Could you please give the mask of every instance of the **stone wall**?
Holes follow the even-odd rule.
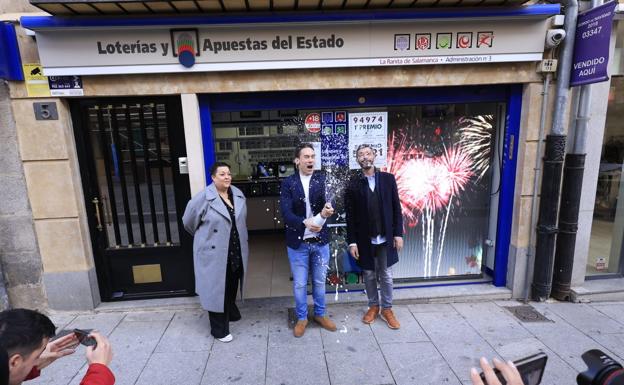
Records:
[[[421,66],[345,68],[307,69],[268,71],[242,71],[201,73],[197,72],[162,74],[110,75],[82,76],[85,96],[125,96],[148,95],[171,95],[234,92],[254,92],[273,91],[392,88],[415,87],[434,87],[474,85],[513,84],[540,82],[542,78],[536,73],[534,62],[525,63],[504,63]],[[38,62],[34,41],[18,33],[23,61]],[[11,83],[11,97],[15,99],[28,97],[23,83]]]
[[[18,144],[36,233],[36,241],[39,247],[47,298],[50,308],[58,310],[84,310],[94,308],[99,302],[99,294],[86,218],[86,212],[71,120],[67,103],[59,99],[47,98],[45,99],[26,99],[12,100],[12,108],[16,123]],[[55,103],[58,110],[58,120],[36,120],[33,106],[35,102]]]
[[[11,307],[21,307],[43,309],[47,307],[45,293],[42,281],[42,268],[41,259],[35,233],[32,212],[29,202],[22,164],[19,154],[15,121],[11,109],[7,84],[0,80],[0,163],[2,167],[0,171],[0,256],[3,276],[8,296],[8,302]],[[0,292],[0,307],[7,308],[6,298]]]
[[[33,12],[42,12],[41,10],[31,5],[28,0],[0,0],[0,14],[7,13],[12,13]]]

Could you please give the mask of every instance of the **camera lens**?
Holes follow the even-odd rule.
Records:
[[[610,372],[603,382],[604,385],[624,385],[624,369],[620,369],[613,372]]]
[[[600,350],[595,349],[585,352],[582,356],[583,361],[587,364],[588,369],[577,376],[577,384],[582,385],[624,385],[624,371],[623,367],[609,356]]]

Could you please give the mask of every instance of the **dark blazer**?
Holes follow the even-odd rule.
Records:
[[[287,246],[293,249],[298,249],[302,243],[305,227],[303,221],[306,217],[306,211],[305,196],[302,183],[298,171],[281,181],[280,206],[285,225]],[[312,212],[315,215],[321,212],[326,202],[325,191],[325,175],[318,171],[314,171],[310,183],[310,189],[309,193]],[[322,244],[328,243],[328,227],[324,225],[319,235]]]
[[[367,178],[359,171],[350,181],[345,192],[345,206],[347,226],[347,244],[357,243],[359,254],[358,264],[365,270],[374,270],[374,257],[372,252],[371,237],[369,233],[369,217],[367,201],[368,197],[367,192],[369,188]],[[394,175],[384,172],[376,171],[375,175],[376,187],[380,200],[379,205],[384,223],[387,252],[387,265],[391,266],[398,261],[398,253],[394,246],[393,237],[403,237],[403,223],[400,202],[396,182]]]

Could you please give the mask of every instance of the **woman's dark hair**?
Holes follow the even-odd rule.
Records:
[[[5,349],[9,357],[15,354],[19,354],[23,356],[27,356],[41,346],[44,338],[49,338],[55,335],[55,327],[51,320],[45,315],[33,310],[25,309],[13,309],[0,312],[0,347]]]
[[[304,148],[308,148],[313,150],[314,152],[314,148],[312,144],[311,143],[303,142],[296,147],[295,152],[295,158],[299,158],[301,152]]]
[[[218,168],[221,167],[226,167],[231,170],[230,165],[226,163],[221,161],[217,161],[211,166],[210,173],[211,176],[215,176]]]

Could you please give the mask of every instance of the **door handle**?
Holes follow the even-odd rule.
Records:
[[[189,174],[188,160],[187,157],[179,157],[178,159],[179,169],[179,173],[182,174]]]
[[[102,223],[101,222],[101,218],[99,205],[99,201],[97,197],[96,197],[92,199],[92,203],[94,204],[95,210],[95,215],[97,223],[97,227],[96,225],[97,230],[101,232],[103,229]]]

